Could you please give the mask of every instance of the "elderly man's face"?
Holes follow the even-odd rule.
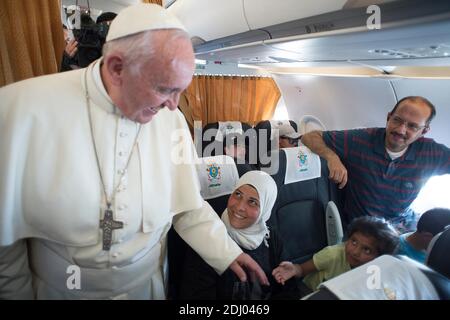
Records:
[[[132,66],[127,68],[124,71],[120,95],[120,109],[126,117],[132,120],[143,124],[149,122],[157,113],[162,108],[167,107],[171,110],[175,110],[178,105],[180,95],[187,87],[191,81],[195,66],[193,50],[190,41],[180,38],[170,41],[166,41],[166,36],[168,31],[160,31],[153,37],[156,44],[156,58],[150,59],[144,63],[141,72],[141,76],[137,76],[131,71]]]

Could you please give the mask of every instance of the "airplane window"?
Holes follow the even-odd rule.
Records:
[[[411,208],[416,212],[422,213],[426,211],[435,207],[441,207],[450,209],[450,199],[448,196],[448,192],[450,185],[450,173],[445,175],[431,177],[421,190],[418,196],[415,201],[411,204]]]

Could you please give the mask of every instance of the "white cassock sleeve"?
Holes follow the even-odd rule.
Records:
[[[174,216],[173,221],[174,228],[184,241],[196,251],[218,274],[222,274],[229,266],[243,251],[229,236],[225,226],[221,220],[208,203],[204,200],[202,208],[178,214]]]
[[[32,287],[31,274],[29,267],[26,240],[20,240],[11,245],[0,247],[0,299],[12,299],[23,300],[34,299],[34,295]]]

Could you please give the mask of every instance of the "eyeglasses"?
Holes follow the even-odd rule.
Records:
[[[414,132],[417,132],[422,129],[427,127],[428,126],[427,124],[422,126],[420,126],[415,123],[408,122],[400,117],[398,116],[392,115],[389,120],[396,126],[400,126],[404,124],[405,124],[407,129]]]

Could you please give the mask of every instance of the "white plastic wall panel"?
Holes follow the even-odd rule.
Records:
[[[399,99],[406,96],[415,95],[423,96],[431,101],[435,106],[437,111],[436,116],[432,121],[430,126],[431,130],[425,135],[434,139],[438,142],[444,144],[448,147],[450,147],[450,132],[449,128],[450,112],[450,108],[449,104],[450,98],[450,80],[430,80],[408,79],[402,79],[404,80],[395,81],[394,84]]]
[[[388,81],[383,79],[363,78],[357,78],[292,75],[278,75],[273,76],[282,93],[290,119],[298,122],[303,115],[312,115],[320,119],[327,129],[338,130],[361,127],[385,127],[387,114],[395,103],[395,98]]]
[[[298,122],[303,115],[312,115],[318,117],[329,130],[337,130],[361,127],[382,127],[386,125],[387,114],[396,103],[393,91],[388,81],[384,79],[364,78],[354,78],[290,75],[283,75],[275,74],[273,77],[281,91],[284,99],[289,118]],[[450,109],[448,105],[450,98],[450,80],[431,80],[401,79],[392,81],[398,99],[411,95],[418,95],[426,97],[435,105],[438,114],[431,124],[431,130],[425,135],[433,139],[450,147],[450,135],[448,129],[448,121],[450,117]]]
[[[243,10],[243,5],[242,0],[182,0],[178,0],[167,9],[178,17],[188,30],[191,36],[196,36],[208,41],[238,33],[249,31],[249,28],[246,22]]]

